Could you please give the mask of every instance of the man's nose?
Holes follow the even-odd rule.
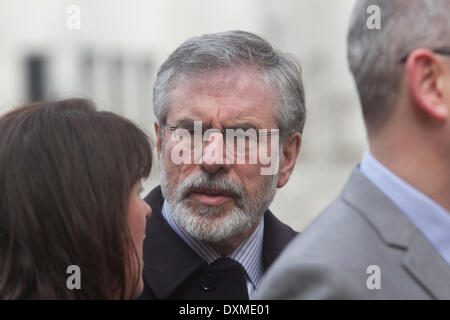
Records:
[[[226,150],[222,133],[215,132],[211,133],[205,142],[202,152],[202,166],[206,171],[210,173],[214,173],[220,170],[229,171],[230,165],[226,160]]]

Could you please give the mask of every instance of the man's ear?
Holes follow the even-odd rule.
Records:
[[[437,57],[434,53],[426,49],[417,49],[411,53],[406,63],[406,69],[411,95],[415,105],[432,118],[439,121],[443,121],[447,119],[449,111],[444,95],[446,68],[443,64],[441,59]]]
[[[296,160],[300,150],[302,141],[302,136],[298,131],[296,133],[290,136],[283,145],[283,149],[281,155],[277,186],[279,188],[283,187],[288,181],[293,170],[296,162]]]
[[[162,133],[157,121],[155,121],[154,124],[156,139],[156,145],[158,157],[158,159],[160,159],[162,150]],[[159,160],[158,162],[158,169],[159,167]]]

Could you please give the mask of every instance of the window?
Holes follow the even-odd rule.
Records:
[[[44,57],[40,56],[31,56],[26,59],[26,70],[27,92],[27,97],[30,102],[45,100],[46,82],[46,62]]]

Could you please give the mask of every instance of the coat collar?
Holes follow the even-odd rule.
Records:
[[[379,234],[386,244],[401,250],[406,251],[402,263],[402,264],[409,274],[427,290],[432,297],[443,299],[450,299],[450,287],[448,284],[450,280],[450,268],[446,261],[441,257],[437,251],[417,228],[389,198],[374,185],[360,172],[359,168],[355,168],[352,173],[350,178],[343,191],[342,196],[343,200],[358,211],[372,226]]]
[[[161,211],[164,201],[160,185],[154,189],[146,196],[145,201],[152,207],[152,213],[150,218],[147,223],[147,227],[146,236],[144,244],[144,265],[143,274],[144,280],[151,289],[158,299],[166,299],[187,279],[198,270],[207,266],[207,263],[190,248],[171,228],[162,215]],[[265,270],[272,264],[286,245],[297,233],[289,227],[281,222],[268,210],[265,213],[265,221],[263,241],[263,263]]]

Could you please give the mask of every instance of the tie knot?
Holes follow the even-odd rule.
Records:
[[[242,264],[235,260],[227,257],[220,257],[212,263],[206,268],[204,277],[201,286],[202,290],[209,292],[216,291],[216,296],[211,294],[211,298],[220,299],[234,299],[239,300],[244,299],[248,299],[248,294],[246,280],[246,272]]]
[[[237,261],[231,258],[225,257],[221,257],[217,259],[212,263],[211,262],[210,267],[229,266],[234,266],[238,265],[242,267],[242,265]]]

